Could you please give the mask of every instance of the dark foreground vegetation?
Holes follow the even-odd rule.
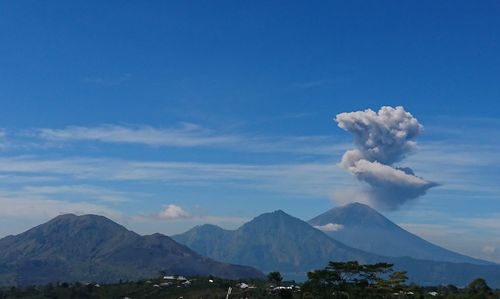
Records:
[[[459,288],[453,285],[434,287],[423,287],[413,284],[406,284],[407,279],[406,272],[402,271],[393,272],[392,268],[393,264],[384,263],[368,264],[362,265],[355,261],[348,262],[331,262],[324,269],[312,271],[308,273],[308,279],[302,286],[301,298],[420,298],[468,298],[477,299],[500,298],[500,290],[493,291],[482,278],[474,279],[466,288]]]
[[[407,278],[405,272],[393,272],[391,264],[381,263],[363,265],[353,261],[349,262],[331,262],[323,269],[316,270],[308,273],[308,280],[302,284],[298,284],[292,281],[284,281],[279,271],[269,273],[267,281],[261,280],[249,280],[241,281],[222,279],[211,277],[195,277],[167,276],[165,272],[155,279],[111,284],[83,283],[79,282],[50,284],[43,286],[34,286],[22,288],[0,288],[0,299],[21,298],[37,299],[76,298],[173,298],[226,298],[229,291],[229,298],[280,298],[284,299],[303,298],[441,298],[464,298],[479,299],[500,298],[500,290],[492,290],[483,279],[478,278],[471,282],[467,287],[461,288],[452,285],[433,287],[423,287],[412,284],[406,284]]]

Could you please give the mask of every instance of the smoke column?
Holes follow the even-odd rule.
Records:
[[[395,107],[383,106],[377,113],[370,109],[347,113],[339,113],[335,119],[339,127],[352,134],[355,148],[344,153],[340,165],[347,170],[359,180],[368,184],[365,191],[368,201],[378,208],[394,210],[410,200],[415,199],[425,194],[427,190],[438,185],[417,176],[410,168],[397,167],[393,164],[400,162],[411,152],[415,149],[416,145],[415,139],[422,133],[423,127],[414,117],[401,106]]]

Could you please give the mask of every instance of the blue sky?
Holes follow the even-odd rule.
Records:
[[[401,163],[424,177],[441,184],[422,197],[386,215],[408,229],[435,242],[471,255],[500,261],[500,159],[497,154],[500,137],[500,19],[500,4],[496,1],[324,1],[311,4],[301,1],[148,1],[80,1],[11,1],[0,4],[0,121],[0,235],[16,233],[64,212],[104,214],[142,233],[159,231],[170,235],[206,221],[232,228],[260,213],[280,209],[306,220],[338,204],[331,200],[333,192],[359,186],[358,182],[337,165],[346,149],[352,148],[352,137],[334,123],[337,113],[402,105],[424,126],[424,134],[417,139],[418,149]]]

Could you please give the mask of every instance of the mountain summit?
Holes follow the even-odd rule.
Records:
[[[494,263],[486,261],[472,258],[446,249],[431,243],[405,230],[394,223],[372,208],[364,204],[358,203],[351,203],[344,206],[334,208],[310,220],[309,224],[323,231],[330,236],[340,241],[349,246],[373,253],[391,257],[403,257],[405,256],[420,259],[454,262],[480,264],[485,265]]]
[[[41,284],[60,281],[88,281],[111,282],[121,279],[130,280],[156,276],[161,271],[181,275],[213,275],[226,278],[264,277],[262,273],[252,268],[222,263],[203,257],[168,237],[160,234],[141,236],[102,216],[90,215],[78,216],[69,214],[57,217],[46,223],[31,229],[21,234],[0,239],[0,285],[18,285]]]
[[[290,278],[299,272],[301,277],[311,269],[323,267],[327,261],[333,259],[346,261],[353,260],[366,261],[370,259],[371,255],[344,245],[337,241],[330,238],[319,230],[315,229],[306,222],[291,216],[280,210],[274,212],[262,214],[234,231],[227,230],[211,225],[198,226],[182,234],[171,237],[178,242],[186,245],[200,254],[219,260],[227,262],[237,261],[241,264],[253,266],[265,272],[279,270]]]

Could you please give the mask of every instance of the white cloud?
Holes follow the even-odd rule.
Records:
[[[189,218],[191,217],[190,213],[187,212],[179,206],[171,204],[170,204],[165,207],[164,208],[158,215],[160,218],[169,220],[176,219],[184,219]]]
[[[316,228],[323,231],[328,232],[334,232],[339,230],[343,228],[343,225],[334,223],[327,223],[327,224],[319,226],[313,226]]]

